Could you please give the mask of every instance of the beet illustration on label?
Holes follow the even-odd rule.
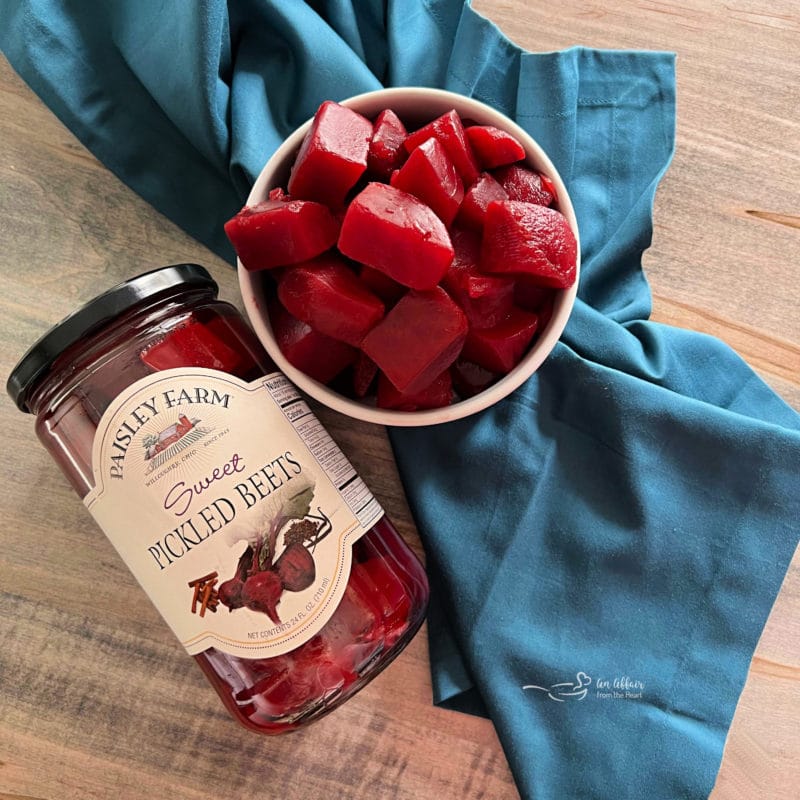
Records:
[[[237,543],[246,538],[247,544],[240,557],[234,575],[221,583],[217,591],[218,602],[228,607],[229,612],[243,608],[266,614],[275,624],[283,624],[277,609],[284,591],[299,592],[313,586],[316,576],[316,568],[312,551],[332,530],[332,522],[319,506],[311,513],[315,484],[308,480],[287,498],[276,499],[264,513],[263,524],[253,531],[238,532],[234,529],[228,537]],[[195,581],[189,583],[197,591]]]

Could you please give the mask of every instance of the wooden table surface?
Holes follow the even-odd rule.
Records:
[[[264,739],[236,727],[152,607],[140,601],[140,590],[35,438],[31,418],[21,416],[7,399],[0,404],[2,433],[0,558],[2,562],[2,620],[0,634],[0,798],[137,800],[144,797],[209,798],[513,798],[518,796],[494,730],[487,721],[432,707],[426,635],[420,634],[394,665],[332,716],[288,738]],[[520,44],[535,51],[577,44],[677,50],[679,114],[676,157],[656,197],[654,242],[644,261],[654,294],[654,319],[718,335],[736,349],[795,408],[800,410],[800,316],[797,311],[800,252],[800,123],[797,117],[800,16],[795,0],[767,3],[646,0],[623,2],[565,0],[558,4],[478,0],[473,4]],[[151,266],[180,261],[205,263],[221,284],[223,297],[238,303],[234,271],[150,208],[94,159],[0,59],[0,230],[2,375],[7,375],[16,360],[43,330],[95,293]],[[800,559],[796,555],[760,642],[733,724],[713,798],[796,798],[800,773]],[[408,539],[421,552],[383,430],[321,410],[320,415]],[[632,768],[646,768],[630,753]]]

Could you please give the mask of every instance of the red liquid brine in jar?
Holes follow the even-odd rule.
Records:
[[[317,719],[357,692],[402,650],[422,624],[429,596],[425,572],[355,471],[288,380],[276,370],[236,308],[217,299],[218,287],[203,267],[183,263],[142,274],[102,294],[46,333],[16,365],[6,387],[21,410],[36,415],[36,432],[157,608],[217,691],[229,712],[246,727],[264,733],[282,733]]]

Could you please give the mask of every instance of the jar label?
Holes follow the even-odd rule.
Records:
[[[316,634],[334,614],[348,583],[353,544],[381,518],[383,510],[290,382],[279,372],[248,383],[222,372],[200,368],[183,368],[157,372],[131,385],[111,403],[99,423],[93,447],[94,490],[83,501],[188,652],[193,655],[211,647],[246,658],[269,657],[292,651]]]

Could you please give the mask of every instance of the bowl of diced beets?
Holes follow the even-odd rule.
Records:
[[[577,294],[580,254],[576,216],[562,180],[542,148],[509,118],[481,102],[449,92],[422,87],[378,90],[340,102],[324,101],[313,118],[290,135],[262,170],[243,209],[224,226],[238,256],[238,273],[245,309],[260,340],[278,366],[305,392],[328,406],[358,419],[394,426],[431,425],[465,417],[498,402],[531,376],[553,349],[566,324]]]

